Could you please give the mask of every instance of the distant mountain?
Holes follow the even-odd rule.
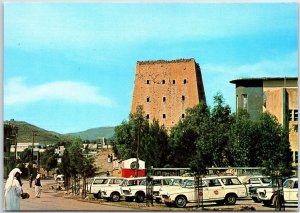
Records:
[[[24,121],[17,121],[15,120],[10,122],[18,127],[18,135],[17,142],[20,143],[32,143],[34,139],[34,143],[44,144],[46,145],[51,144],[55,144],[59,142],[66,142],[71,141],[75,137],[79,137],[83,140],[95,140],[101,137],[109,138],[113,137],[114,131],[114,127],[102,127],[89,129],[85,131],[65,134],[62,134],[51,131],[46,130],[28,123]],[[4,123],[8,123],[9,121],[4,121]],[[33,138],[33,134],[34,132],[34,136]]]
[[[55,144],[59,142],[66,141],[70,141],[70,136],[68,136],[51,131],[48,131],[23,121],[19,121],[13,120],[15,121],[10,121],[10,123],[17,126],[18,128],[18,133],[17,142],[20,143],[32,143],[34,139],[34,143],[44,144],[46,145],[51,144]],[[3,122],[8,123],[8,120]]]
[[[83,140],[97,140],[97,139],[102,137],[109,138],[113,137],[114,133],[114,128],[116,127],[97,127],[99,128],[95,128],[89,129],[85,131],[73,133],[69,133],[65,135],[80,137]]]

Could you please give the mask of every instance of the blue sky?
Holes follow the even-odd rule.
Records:
[[[131,105],[136,62],[146,60],[171,60],[183,58],[193,58],[200,64],[208,105],[213,106],[213,96],[220,91],[234,112],[235,102],[235,86],[228,81],[238,78],[250,77],[298,76],[298,5],[294,3],[216,3],[212,4],[196,3],[77,3],[55,3],[4,3],[4,120],[12,119],[25,121],[45,129],[63,133],[82,131],[91,128],[105,126],[115,126],[128,119]]]

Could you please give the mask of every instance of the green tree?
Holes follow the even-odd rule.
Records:
[[[288,130],[282,128],[275,116],[267,112],[261,114],[260,119],[256,122],[257,142],[258,150],[257,148],[256,156],[259,164],[264,168],[263,172],[268,175],[273,176],[290,176],[292,173],[292,153],[290,147]]]
[[[58,163],[57,162],[58,154],[55,153],[55,146],[50,146],[41,154],[40,159],[41,167],[42,167],[48,172],[57,167]]]

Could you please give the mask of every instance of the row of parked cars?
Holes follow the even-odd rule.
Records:
[[[147,182],[147,177],[126,178],[116,177],[95,177],[90,186],[90,192],[97,198],[101,198],[115,202],[120,201],[121,197],[125,198],[126,201],[130,202],[134,201],[138,202],[142,202],[146,199],[147,193],[147,187],[151,187],[151,199],[153,199],[157,202],[161,202],[168,206],[185,207],[189,203],[197,202],[201,200],[204,202],[215,202],[220,205],[225,204],[230,205],[234,205],[237,199],[249,197],[249,194],[255,202],[263,201],[264,204],[271,205],[272,199],[274,192],[273,188],[270,186],[271,178],[260,176],[245,177],[229,176],[214,176],[202,177],[200,181],[192,177],[185,177],[177,176],[173,177],[167,176],[151,176],[151,182]],[[298,188],[298,178],[286,179],[283,185],[284,196],[285,202],[298,202],[298,194],[289,192]]]
[[[245,187],[236,176],[224,176],[204,177],[200,184],[195,183],[194,177],[179,177],[181,176],[171,177],[155,176],[152,177],[151,186],[152,198],[157,202],[162,202],[169,206],[185,207],[188,202],[196,202],[199,196],[203,197],[203,201],[214,201],[220,204],[224,203],[232,205],[235,204],[237,198],[247,197],[247,191]],[[90,192],[97,198],[101,198],[115,202],[119,201],[123,196],[126,201],[131,201],[142,202],[145,200],[147,193],[147,184],[146,177],[129,178],[111,177],[95,177],[90,186]]]

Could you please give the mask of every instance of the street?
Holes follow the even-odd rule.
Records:
[[[21,200],[21,211],[56,211],[67,210],[74,211],[78,210],[87,211],[200,211],[195,204],[188,204],[186,208],[167,207],[163,204],[159,204],[155,203],[153,207],[147,207],[146,203],[126,202],[122,199],[122,202],[107,202],[102,200],[92,199],[88,200],[80,199],[75,199],[68,196],[64,196],[64,191],[55,192],[54,190],[48,190],[47,184],[48,184],[54,181],[50,181],[42,180],[43,188],[41,198],[34,198],[34,188],[29,188],[29,185],[27,181],[24,181],[23,188],[24,192],[30,193],[30,198],[28,199]],[[274,207],[267,207],[260,203],[254,203],[250,198],[248,199],[238,200],[235,205],[224,205],[220,206],[215,203],[205,203],[204,207],[204,211],[239,211],[243,210],[270,211],[275,211]],[[285,210],[288,211],[298,211],[298,207],[286,207]]]

